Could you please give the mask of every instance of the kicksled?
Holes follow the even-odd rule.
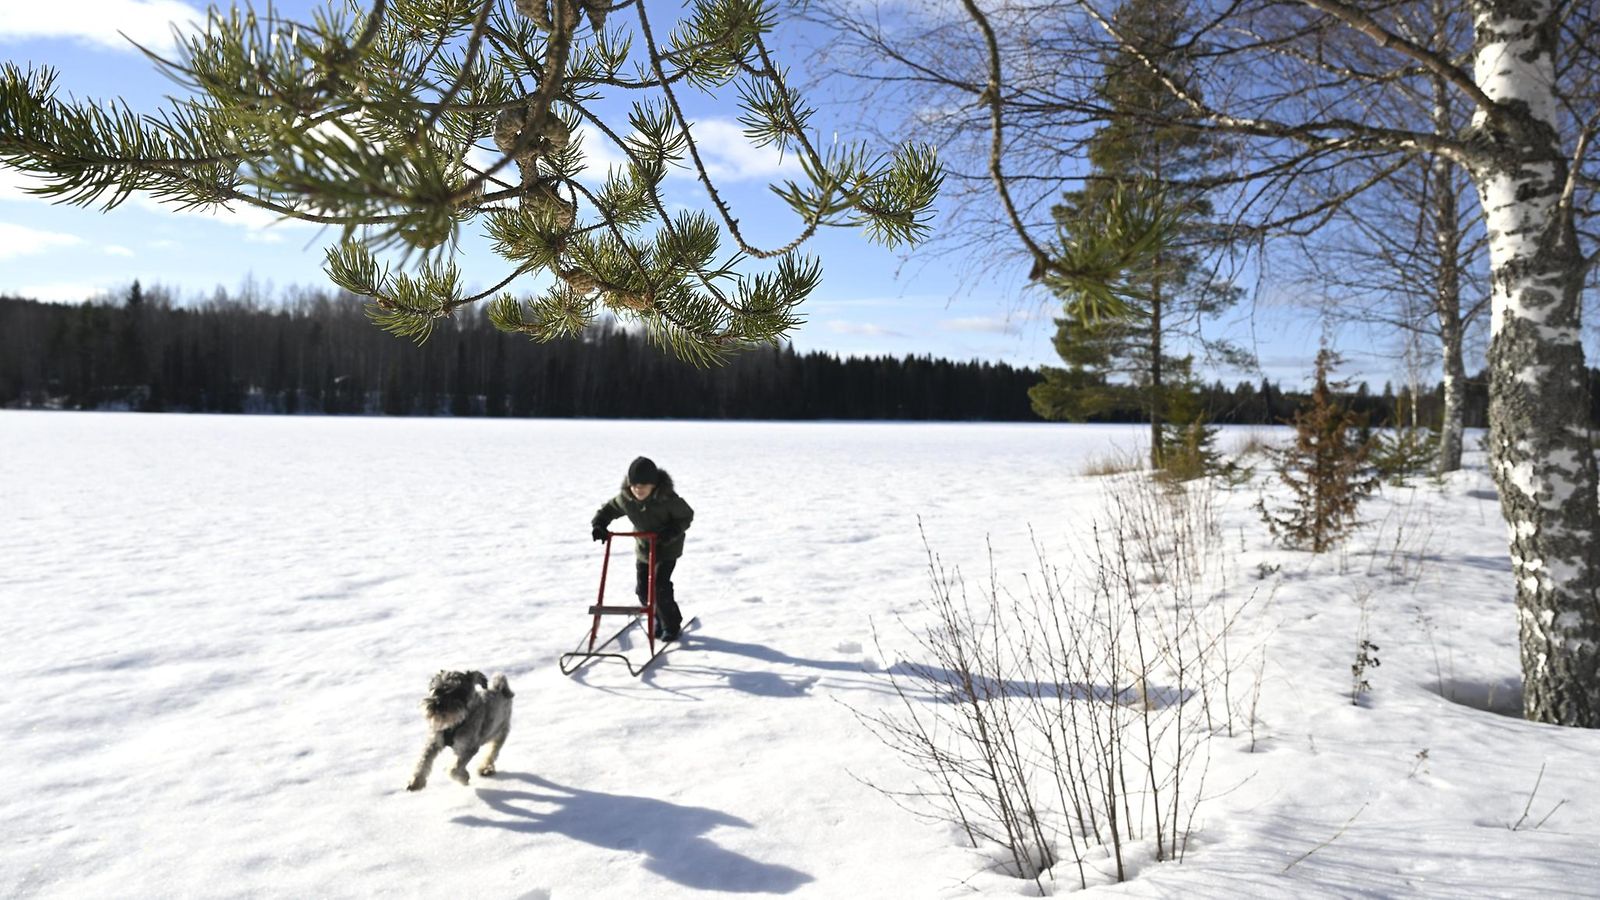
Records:
[[[575,650],[564,654],[558,659],[562,674],[570,675],[590,664],[602,660],[617,660],[623,662],[634,677],[639,676],[666,651],[667,643],[658,640],[655,635],[656,615],[656,534],[652,532],[608,532],[597,600],[587,611],[593,616],[590,628]],[[604,599],[613,539],[620,538],[646,538],[649,544],[649,571],[645,604],[607,605]],[[638,662],[623,650],[622,638],[635,626],[642,627],[649,656]],[[629,621],[601,641],[602,625],[604,619],[627,616]],[[699,622],[697,618],[684,623],[680,632],[687,632]]]

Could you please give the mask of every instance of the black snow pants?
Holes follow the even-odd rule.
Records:
[[[657,636],[675,639],[682,625],[682,616],[675,599],[672,578],[677,559],[656,562]],[[636,562],[636,592],[642,607],[648,600],[649,562]]]

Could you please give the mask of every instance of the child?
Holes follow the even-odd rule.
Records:
[[[592,520],[592,538],[597,541],[605,541],[609,523],[625,515],[633,525],[632,531],[656,533],[656,591],[657,609],[655,637],[664,641],[677,640],[682,623],[682,615],[675,601],[672,574],[684,547],[686,530],[693,520],[693,509],[675,492],[670,475],[642,455],[631,463],[619,494],[598,509]],[[648,600],[649,568],[649,540],[641,537],[636,542],[636,590],[642,607]]]

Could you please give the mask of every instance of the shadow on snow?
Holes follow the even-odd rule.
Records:
[[[696,635],[691,642],[693,651],[736,655],[772,664],[829,672],[862,675],[875,680],[884,675],[903,680],[902,688],[931,702],[956,702],[965,695],[960,674],[943,667],[900,661],[885,670],[864,667],[859,660],[827,660],[798,657],[764,645]],[[1128,703],[1149,701],[1153,708],[1166,708],[1178,702],[1181,694],[1172,688],[1150,686],[1148,699],[1138,695],[1132,687],[1123,687],[1114,699],[1110,688],[1098,685],[1070,684],[1008,679],[1002,680],[973,676],[972,693],[979,698],[1027,698],[1051,701],[1095,700]],[[776,672],[753,672],[706,666],[706,670],[723,676],[730,687],[757,696],[788,697],[805,695],[820,677],[788,678]],[[654,680],[654,670],[646,672],[645,681]],[[1194,692],[1185,689],[1181,699],[1188,699]]]
[[[646,870],[686,887],[699,890],[750,893],[789,893],[814,880],[810,875],[789,867],[756,861],[720,846],[706,836],[713,829],[726,826],[749,828],[751,824],[730,814],[707,808],[683,806],[648,797],[611,794],[563,786],[534,775],[501,772],[501,779],[527,783],[532,789],[477,788],[478,797],[504,817],[459,816],[452,821],[474,827],[491,827],[532,834],[555,833],[598,847],[644,853]]]
[[[1194,697],[1194,691],[1186,688],[1181,692],[1169,687],[1147,686],[1147,697],[1135,685],[1125,685],[1114,692],[1109,686],[1077,683],[990,678],[976,674],[967,675],[945,667],[900,661],[886,671],[891,675],[905,680],[932,702],[952,703],[965,702],[971,698],[990,700],[1004,697],[1052,702],[1091,701],[1123,705],[1148,704],[1151,709],[1164,709]]]

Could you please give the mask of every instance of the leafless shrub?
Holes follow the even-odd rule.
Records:
[[[1357,632],[1357,649],[1352,669],[1351,705],[1359,705],[1361,697],[1372,689],[1367,672],[1382,665],[1378,656],[1380,647],[1370,640],[1369,626],[1370,618],[1370,592],[1363,590],[1357,598],[1359,609]]]
[[[892,712],[856,715],[918,773],[916,790],[892,795],[916,814],[958,825],[974,847],[997,853],[1004,872],[1039,882],[1071,877],[1081,888],[1108,875],[1119,882],[1129,877],[1131,859],[1183,860],[1206,775],[1209,738],[1250,727],[1256,691],[1235,684],[1234,663],[1260,680],[1252,649],[1234,659],[1229,637],[1253,598],[1233,596],[1209,488],[1162,489],[1146,480],[1128,480],[1111,489],[1108,520],[1096,526],[1080,568],[1064,573],[1035,539],[1036,570],[1022,577],[1019,594],[1002,586],[990,552],[988,580],[974,593],[961,574],[928,551],[930,624],[911,631],[917,662],[898,662],[888,673],[902,704]]]
[[[1373,549],[1367,572],[1368,577],[1376,575],[1376,570],[1380,563],[1394,585],[1410,584],[1413,595],[1422,581],[1422,575],[1434,533],[1433,517],[1416,503],[1418,493],[1413,489],[1405,504],[1391,504],[1379,525],[1373,540]]]

